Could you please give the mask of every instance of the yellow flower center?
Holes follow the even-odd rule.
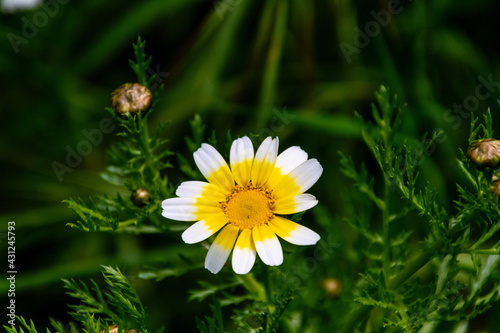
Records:
[[[271,196],[271,192],[260,187],[255,187],[250,183],[245,187],[238,185],[236,186],[228,197],[226,201],[221,203],[222,208],[230,223],[237,227],[241,230],[246,229],[251,229],[256,226],[268,223],[273,217],[273,208],[274,200]]]

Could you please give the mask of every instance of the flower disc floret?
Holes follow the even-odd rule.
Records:
[[[252,229],[253,227],[268,223],[273,217],[273,208],[274,200],[271,196],[271,192],[261,187],[255,187],[250,184],[245,187],[237,185],[228,197],[226,201],[221,203],[222,208],[229,222],[237,227],[241,230],[246,229]]]

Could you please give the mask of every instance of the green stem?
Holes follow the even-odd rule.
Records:
[[[496,255],[500,254],[500,250],[497,248],[493,248],[491,249],[470,249],[463,251],[463,253],[474,254],[479,254],[492,255]]]
[[[264,286],[258,281],[254,277],[253,273],[249,273],[247,274],[238,276],[238,279],[249,292],[254,295],[255,299],[263,302],[267,304],[268,318],[273,314],[275,310],[275,306],[269,300],[268,295]],[[265,324],[263,324],[266,333],[271,332],[272,330],[269,320],[267,319]]]
[[[391,246],[390,237],[390,211],[391,189],[391,183],[387,177],[384,183],[384,205],[382,211],[382,239],[383,243],[382,258],[382,266],[385,285],[387,285],[391,276],[390,269]],[[386,165],[380,170],[384,173],[391,169],[388,161],[393,161],[394,159],[392,144],[392,135],[393,129],[391,125],[392,112],[389,106],[385,107],[381,105],[382,111],[382,117],[384,121],[384,125],[381,132],[382,136],[384,150],[385,156],[382,165]]]
[[[268,301],[268,297],[265,289],[263,285],[255,279],[253,273],[249,273],[247,274],[238,276],[238,279],[242,284],[250,293],[254,295],[256,299],[266,302]]]
[[[391,279],[387,286],[389,290],[393,290],[399,287],[432,259],[438,252],[439,248],[441,248],[443,242],[439,241],[433,245],[430,249],[424,251],[415,259],[406,266],[398,275]]]
[[[390,243],[389,224],[390,226],[389,213],[389,194],[390,196],[389,189],[387,183],[385,183],[385,192],[384,199],[385,207],[382,213],[382,234],[383,242],[382,263],[385,283],[387,286],[390,276],[390,250],[391,248]]]
[[[140,150],[145,157],[145,168],[147,173],[142,172],[143,178],[147,180],[147,182],[152,182],[155,176],[159,174],[159,170],[155,167],[154,161],[156,160],[153,152],[151,148],[151,140],[149,135],[149,131],[147,123],[147,118],[138,116],[137,123],[137,127],[136,140]]]
[[[137,120],[140,122],[140,131],[138,139],[138,143],[140,144],[141,148],[141,149],[146,156],[147,159],[149,160],[153,159],[153,154],[151,150],[150,143],[149,131],[147,123],[146,118],[141,119],[143,118]]]
[[[119,224],[118,228],[123,228],[132,225],[136,224],[139,221],[136,219],[127,219],[129,220],[121,221]],[[115,230],[111,227],[101,227],[100,226],[99,231],[106,232],[111,231],[115,232],[117,230]]]

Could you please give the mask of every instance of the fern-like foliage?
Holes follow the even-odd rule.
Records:
[[[135,290],[119,269],[103,266],[103,275],[107,288],[103,290],[92,280],[90,288],[84,283],[80,281],[70,280],[63,280],[64,286],[68,291],[67,293],[74,298],[82,302],[79,304],[70,306],[73,311],[71,314],[77,321],[84,322],[98,314],[109,325],[114,324],[127,329],[134,328],[138,329],[142,332],[148,332],[147,323],[147,314]]]
[[[224,333],[224,327],[223,322],[222,311],[220,303],[217,297],[213,297],[213,304],[209,305],[212,313],[212,316],[209,317],[207,316],[204,321],[196,317],[196,325],[201,333]]]
[[[102,174],[102,178],[109,183],[121,187],[121,191],[114,196],[103,196],[96,198],[90,198],[87,205],[82,199],[71,199],[64,201],[81,219],[75,223],[68,223],[68,225],[83,231],[106,231],[140,233],[155,233],[164,231],[170,227],[158,219],[161,211],[161,201],[172,195],[172,189],[165,172],[171,166],[167,159],[172,154],[166,147],[167,140],[162,137],[168,123],[161,123],[154,134],[150,135],[147,123],[148,118],[158,101],[160,88],[154,94],[152,106],[148,113],[144,115],[131,115],[123,119],[115,114],[111,108],[106,108],[122,130],[117,134],[118,138],[107,151],[109,165]],[[146,80],[146,72],[151,62],[151,57],[147,58],[144,52],[145,44],[139,36],[137,43],[133,45],[136,61],[130,60],[130,65],[136,74],[139,83],[149,86],[156,80],[154,76]],[[137,207],[129,198],[136,189],[144,189],[149,192],[149,200],[144,207]]]
[[[70,314],[75,321],[66,325],[51,318],[51,323],[55,332],[62,333],[68,332],[73,333],[83,332],[88,333],[109,333],[110,326],[114,325],[118,327],[118,333],[134,330],[144,333],[150,332],[147,323],[147,314],[134,288],[120,270],[103,265],[103,274],[106,287],[102,289],[95,281],[91,281],[90,286],[81,281],[69,280],[62,280],[68,294],[80,303],[69,307],[73,310]],[[32,320],[28,324],[23,317],[18,317],[19,326],[4,327],[8,333],[38,333]],[[46,333],[52,332],[47,328]]]
[[[358,115],[364,141],[372,153],[385,182],[377,187],[373,177],[363,165],[358,169],[352,160],[341,153],[340,158],[343,173],[352,180],[361,195],[358,199],[370,204],[370,210],[380,210],[380,222],[375,225],[371,214],[359,214],[345,220],[363,239],[360,248],[366,259],[366,270],[362,275],[360,294],[354,299],[363,305],[353,310],[342,326],[342,332],[348,332],[365,320],[372,308],[379,308],[384,314],[383,326],[394,327],[405,332],[414,332],[431,323],[437,327],[441,323],[469,320],[484,312],[499,298],[500,282],[494,275],[500,263],[500,238],[497,232],[500,228],[498,199],[489,192],[493,171],[475,169],[462,151],[458,163],[467,183],[458,186],[459,199],[455,203],[456,213],[452,215],[436,203],[435,193],[430,184],[419,185],[419,169],[425,158],[432,154],[442,137],[440,132],[433,133],[430,137],[424,136],[419,145],[412,145],[397,136],[405,106],[398,105],[396,97],[391,95],[388,89],[383,86],[377,94],[377,103],[372,106],[373,123],[367,122]],[[415,210],[429,226],[427,235],[421,247],[410,251],[406,242],[412,234],[412,230],[405,227],[405,217]],[[478,119],[472,116],[469,142],[479,139],[493,137],[491,112],[487,111],[483,124],[479,124]],[[424,283],[410,279],[423,266],[431,263],[436,273],[436,279]]]

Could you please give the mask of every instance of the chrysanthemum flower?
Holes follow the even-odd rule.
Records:
[[[324,169],[316,159],[308,159],[307,153],[297,146],[289,148],[278,155],[278,138],[266,138],[255,153],[252,143],[247,136],[234,141],[230,150],[230,168],[217,150],[209,144],[203,144],[194,154],[195,163],[208,182],[194,181],[183,182],[176,191],[177,198],[165,199],[162,204],[164,217],[181,221],[197,221],[182,234],[182,239],[190,244],[205,240],[220,230],[209,250],[205,262],[205,267],[214,274],[220,271],[227,260],[233,247],[232,265],[236,274],[246,274],[253,268],[257,253],[265,264],[273,266],[280,265],[283,261],[283,252],[276,234],[288,242],[298,245],[313,245],[321,238],[318,234],[305,227],[280,216],[304,211],[316,205],[317,201],[313,195],[304,193],[318,180]]]

